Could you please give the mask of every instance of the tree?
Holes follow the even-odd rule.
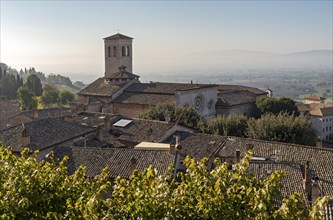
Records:
[[[30,91],[34,93],[34,95],[38,96],[42,95],[43,90],[42,87],[41,80],[34,74],[30,75],[29,75],[25,84],[25,85]]]
[[[48,74],[47,80],[49,83],[61,85],[65,85],[69,87],[73,87],[72,81],[71,81],[69,77],[62,76],[58,74],[59,75],[52,74],[52,72],[49,76]]]
[[[185,106],[179,106],[175,107],[174,105],[168,104],[163,104],[165,105],[160,105],[152,107],[148,112],[140,116],[141,118],[153,120],[168,121],[174,122],[180,125],[181,125],[197,130],[199,130],[199,125],[200,123],[203,119],[202,118],[193,107]]]
[[[24,73],[22,69],[20,69],[19,74],[21,77],[25,74]]]
[[[19,75],[17,75],[16,78],[17,83],[17,87],[23,86],[22,81],[22,77],[21,79]]]
[[[16,99],[17,97],[17,91],[18,87],[16,79],[14,75],[10,74],[5,74],[1,79],[0,83],[1,95],[6,98],[9,99]]]
[[[282,112],[285,112],[291,115],[293,114],[297,116],[299,115],[299,112],[295,103],[292,99],[283,97],[284,98],[280,98],[269,97],[261,99],[260,99],[256,101],[256,105],[258,109],[259,109],[261,114],[270,113],[277,115],[278,114]]]
[[[37,101],[34,96],[34,95],[29,89],[24,86],[22,86],[18,89],[17,94],[19,101],[19,105],[21,110],[32,110],[36,108],[37,106]]]
[[[41,97],[43,105],[48,106],[50,106],[52,104],[57,103],[59,92],[59,90],[54,86],[50,84],[45,84],[47,85],[44,85],[42,97]]]
[[[46,163],[45,161],[38,163],[34,157],[28,157],[28,148],[21,152],[21,157],[17,157],[9,150],[7,150],[0,146],[0,219],[99,219],[105,215],[106,207],[104,200],[103,194],[110,186],[106,172],[97,177],[93,180],[86,178],[85,168],[81,167],[71,176],[67,175],[67,169],[65,165],[66,159],[57,164],[55,160]],[[52,159],[52,152],[50,156]]]
[[[246,133],[247,125],[247,119],[245,116],[237,115],[230,115],[228,116],[218,116],[212,120],[208,121],[207,129],[207,133],[220,134],[218,135],[230,136],[245,137]]]
[[[83,82],[79,81],[76,81],[72,84],[75,86],[79,88],[84,88],[86,86]]]
[[[248,138],[275,141],[290,143],[300,144],[305,145],[315,145],[317,138],[316,132],[312,125],[312,123],[304,117],[300,116],[297,117],[292,115],[288,115],[288,113],[279,113],[278,115],[268,114],[264,115],[259,119],[249,119],[248,124],[248,128],[246,132]]]
[[[61,105],[67,105],[68,103],[73,101],[75,97],[74,94],[69,91],[65,89],[61,91],[58,95],[58,103]]]
[[[20,157],[15,156],[11,151],[0,146],[0,211],[2,219],[311,219],[323,219],[322,211],[327,202],[327,197],[318,198],[310,210],[299,194],[294,194],[288,199],[283,199],[280,207],[275,203],[280,193],[283,172],[275,171],[264,179],[258,179],[248,171],[251,152],[230,170],[228,164],[215,160],[216,167],[211,171],[207,171],[207,158],[199,162],[187,157],[185,161],[188,173],[181,175],[182,182],[174,181],[171,175],[167,174],[158,176],[156,171],[152,166],[142,172],[134,171],[129,179],[116,178],[114,185],[111,187],[108,176],[109,171],[106,167],[101,174],[92,179],[86,177],[86,169],[81,165],[73,175],[68,175],[66,166],[67,156],[59,163],[50,152],[48,161],[36,162],[37,152],[32,156],[28,157],[28,149],[23,150]]]

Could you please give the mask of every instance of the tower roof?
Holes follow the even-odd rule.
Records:
[[[105,38],[102,39],[107,40],[122,39],[133,39],[133,38],[123,35],[119,33]]]
[[[138,79],[140,76],[134,74],[126,71],[126,66],[123,65],[119,67],[119,72],[115,73],[112,75],[106,78],[115,79]]]

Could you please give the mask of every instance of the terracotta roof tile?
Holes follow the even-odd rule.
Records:
[[[141,93],[129,92],[125,92],[119,96],[112,102],[119,103],[125,103],[138,104],[149,105],[168,104],[175,104],[176,100],[174,95],[165,94],[161,94]]]
[[[24,124],[24,127],[22,125],[18,125],[4,130],[0,131],[0,139],[5,147],[11,146],[15,152],[20,152],[24,148],[22,145],[22,132],[25,127],[30,135],[30,143],[29,147],[31,151],[40,150],[68,141],[85,134],[95,131],[95,128],[88,126],[83,125],[54,118],[46,118],[29,122]]]
[[[121,39],[134,39],[132,38],[127,36],[119,33],[118,33],[114,35],[112,35],[108,37],[103,38],[104,40],[108,40]]]
[[[131,157],[135,158],[137,162],[135,167],[140,171],[142,171],[150,166],[154,166],[157,170],[159,174],[167,172],[168,166],[174,162],[174,155],[172,155],[166,151],[144,150],[120,149],[105,148],[101,148],[63,147],[58,147],[54,149],[54,153],[55,157],[62,159],[66,154],[69,158],[67,164],[69,173],[72,174],[79,166],[83,165],[87,167],[87,175],[93,177],[101,173],[104,167],[108,166],[111,169],[109,174],[112,179],[118,176],[126,178],[130,177]]]
[[[84,95],[103,96],[111,96],[121,88],[126,85],[126,83],[118,84],[114,84],[105,82],[105,78],[104,77],[96,80],[78,93],[80,95]]]

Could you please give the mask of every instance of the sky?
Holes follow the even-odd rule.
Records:
[[[245,50],[262,51],[280,54],[312,50],[332,50],[333,5],[332,1],[58,1],[8,1],[0,0],[1,35],[0,42],[1,47],[0,60],[10,66],[17,69],[33,66],[38,70],[46,73],[65,74],[94,74],[100,77],[104,72],[104,55],[103,38],[119,32],[133,38],[133,68],[135,73],[155,73],[173,71],[178,68],[194,65],[195,60],[193,56],[214,51],[233,50]]]

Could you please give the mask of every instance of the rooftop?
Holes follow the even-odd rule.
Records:
[[[106,96],[110,97],[115,93],[121,88],[127,84],[128,83],[116,84],[108,83],[106,82],[104,77],[100,78],[99,78],[93,82],[85,88],[78,93],[79,95],[83,95],[102,96]]]
[[[308,96],[303,99],[308,100],[317,101],[321,101],[325,100],[325,98],[318,96]]]
[[[108,77],[105,78],[116,79],[138,79],[140,76],[134,74],[126,71],[126,66],[123,65],[119,67],[119,72],[117,72]]]
[[[118,33],[114,35],[112,35],[104,38],[102,39],[107,40],[122,39],[128,39],[132,40],[134,38],[129,37],[119,33]]]
[[[93,177],[101,173],[104,167],[108,166],[110,169],[109,177],[113,178],[120,176],[125,178],[129,178],[131,171],[131,159],[134,158],[136,162],[135,167],[140,171],[142,171],[150,166],[154,166],[160,174],[167,172],[169,165],[173,163],[175,157],[166,151],[159,151],[123,149],[101,148],[94,148],[86,147],[88,148],[76,147],[56,147],[54,150],[55,157],[62,159],[66,154],[69,158],[67,164],[69,173],[72,174],[79,166],[83,165],[87,167],[87,176]]]
[[[23,150],[23,148],[28,147],[33,151],[38,150],[42,150],[49,147],[61,144],[74,139],[75,138],[95,131],[95,128],[88,126],[55,118],[47,118],[43,119],[36,120],[12,127],[8,128],[4,130],[0,131],[0,139],[4,147],[11,146],[14,152],[19,152]],[[24,129],[25,129],[30,137],[30,144],[27,146],[22,146],[22,133]]]

